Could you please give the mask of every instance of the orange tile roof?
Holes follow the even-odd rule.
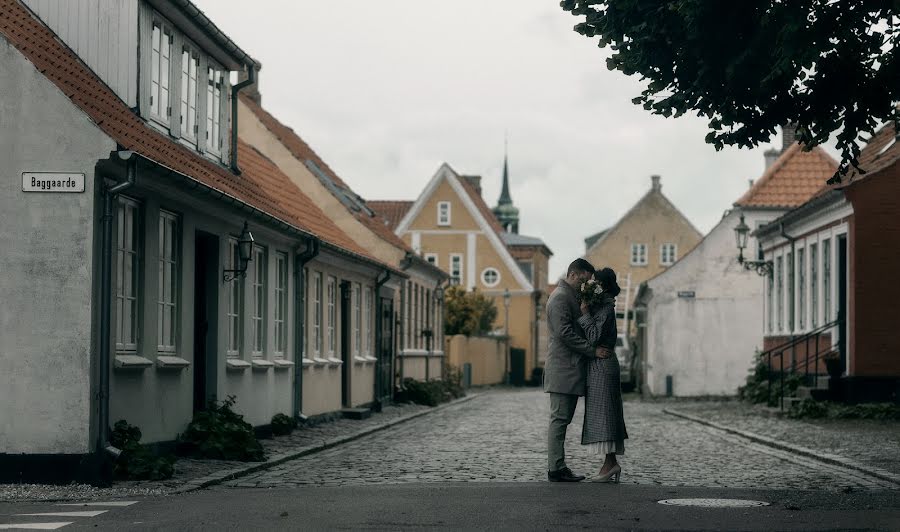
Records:
[[[378,200],[366,201],[367,206],[380,214],[386,222],[386,227],[393,231],[399,224],[402,219],[410,209],[414,202],[410,201]]]
[[[858,159],[859,166],[866,174],[862,174],[851,167],[851,171],[842,180],[843,185],[858,181],[900,159],[900,144],[897,140],[897,133],[893,123],[890,122],[884,126],[873,136],[862,150]]]
[[[367,260],[378,263],[335,226],[311,201],[271,164],[263,161],[245,146],[239,149],[239,156],[247,156],[248,160],[239,162],[248,169],[243,176],[236,176],[229,170],[203,157],[152,128],[139,117],[70,50],[57,39],[53,32],[37,19],[17,0],[0,0],[0,33],[28,59],[103,131],[121,146],[254,207],[297,229],[317,235],[327,243],[359,255]]]
[[[798,144],[793,144],[783,152],[779,158],[775,161],[742,197],[735,202],[735,206],[744,207],[779,208],[790,208],[799,206],[826,188],[826,181],[833,175],[837,168],[837,163],[819,146],[807,152]]]
[[[295,158],[303,162],[311,161],[329,177],[339,187],[358,197],[352,190],[293,129],[285,125],[263,108],[260,104],[244,95],[240,95],[241,100],[254,114],[261,122]],[[393,232],[381,215],[377,214],[373,216],[363,211],[354,211],[347,209],[359,221],[380,238],[388,243],[405,251],[413,251],[410,247]]]

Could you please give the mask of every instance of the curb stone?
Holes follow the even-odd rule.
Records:
[[[900,475],[878,468],[862,464],[838,455],[820,452],[809,448],[777,441],[773,439],[750,432],[734,428],[691,415],[671,408],[663,408],[664,413],[724,431],[764,445],[830,464],[856,470],[877,478],[900,485]]]
[[[168,495],[177,495],[199,490],[233,480],[247,475],[274,467],[283,463],[340,445],[417,418],[457,405],[467,402],[480,396],[482,393],[475,393],[429,409],[409,414],[386,422],[382,424],[367,428],[342,436],[323,441],[319,444],[310,445],[277,455],[264,462],[254,463],[245,467],[216,472],[204,477],[185,482],[181,487],[168,491]]]

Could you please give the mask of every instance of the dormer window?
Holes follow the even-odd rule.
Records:
[[[210,153],[217,154],[221,152],[222,141],[221,136],[221,123],[223,76],[222,70],[216,67],[210,61],[210,65],[207,71],[207,92],[206,147]]]
[[[164,26],[160,21],[153,21],[151,40],[151,80],[150,107],[152,116],[167,124],[171,113],[169,98],[170,90],[170,63],[173,40],[173,33],[170,27]]]
[[[198,86],[199,66],[199,54],[185,46],[182,51],[181,71],[180,123],[181,137],[196,142],[198,127],[197,123],[198,113],[198,98],[199,90]]]

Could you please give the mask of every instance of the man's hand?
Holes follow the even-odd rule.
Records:
[[[590,311],[589,306],[586,302],[582,301],[580,305],[580,309],[583,315],[589,315]]]
[[[597,358],[604,359],[610,358],[614,353],[611,349],[604,347],[597,347],[595,351],[595,355]]]

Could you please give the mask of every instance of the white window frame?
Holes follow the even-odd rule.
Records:
[[[808,306],[806,298],[807,296],[807,289],[806,284],[808,280],[807,268],[808,264],[805,247],[797,247],[795,260],[796,262],[796,301],[795,306],[797,310],[797,322],[796,327],[797,331],[807,331],[807,312]]]
[[[438,254],[434,253],[425,253],[424,255],[424,259],[428,262],[435,266],[439,266],[438,261]]]
[[[242,327],[241,318],[243,307],[243,277],[239,277],[228,283],[228,294],[226,298],[226,327],[227,331],[226,348],[226,358],[239,358],[242,340]],[[227,264],[226,269],[237,270],[238,242],[236,238],[230,236],[227,243],[228,251]]]
[[[250,317],[251,327],[251,358],[264,358],[267,338],[266,324],[267,268],[267,255],[266,248],[254,244],[252,254],[250,283],[251,293],[251,313]]]
[[[464,255],[460,253],[451,253],[449,256],[449,271],[451,280],[455,280],[458,284],[462,284],[464,271]]]
[[[642,243],[632,243],[631,246],[630,265],[635,266],[644,266],[648,264],[647,255],[647,245]]]
[[[148,89],[149,97],[150,117],[168,129],[171,127],[172,105],[173,88],[172,83],[173,78],[172,58],[175,32],[173,26],[154,13],[150,27],[150,51],[149,49],[151,73],[148,77],[150,84]],[[157,27],[159,31],[159,50],[154,50]],[[164,58],[164,49],[168,49],[168,58]],[[163,36],[168,36],[168,42],[164,43]]]
[[[451,210],[452,204],[448,201],[441,201],[437,203],[437,226],[451,226]]]
[[[351,300],[353,315],[353,349],[354,355],[359,356],[362,352],[362,323],[363,319],[362,312],[362,289],[360,283],[356,282],[352,284]]]
[[[314,282],[313,297],[313,315],[314,319],[313,324],[313,353],[315,357],[319,357],[322,353],[323,349],[323,326],[324,310],[323,301],[324,299],[323,274],[317,271],[313,275]]]
[[[829,323],[834,320],[833,303],[834,299],[832,291],[835,285],[834,274],[834,268],[835,262],[833,258],[836,246],[834,244],[836,235],[831,235],[822,240],[822,256],[823,262],[822,275],[823,297],[823,323]]]
[[[774,318],[775,276],[775,272],[771,271],[767,277],[767,294],[766,301],[767,307],[766,326],[766,330],[769,334],[773,333],[774,327]]]
[[[286,358],[287,345],[287,329],[286,325],[288,306],[288,269],[289,265],[287,253],[276,251],[275,255],[274,312],[273,318],[274,334],[273,338],[274,342],[272,352],[274,358],[282,359]]]
[[[364,308],[363,308],[365,327],[364,338],[364,349],[363,354],[366,356],[371,356],[373,339],[375,328],[375,315],[373,311],[374,290],[370,287],[366,287],[364,290]]]
[[[483,285],[489,288],[496,287],[501,281],[501,276],[500,271],[493,267],[487,267],[482,271],[481,276],[481,281]],[[489,282],[487,278],[489,273],[493,273],[497,276],[493,282]]]
[[[809,288],[808,290],[810,299],[809,310],[810,314],[809,318],[810,328],[812,330],[816,329],[819,325],[819,280],[819,276],[820,272],[819,267],[819,246],[818,241],[808,243],[809,251],[808,261],[810,270],[809,273]]]
[[[677,244],[673,243],[665,243],[660,246],[660,264],[666,266],[670,266],[677,261]]]
[[[142,251],[141,206],[138,201],[121,195],[117,205],[117,243],[116,266],[116,328],[115,343],[117,352],[136,353],[140,342],[142,291],[141,273]]]
[[[181,137],[196,146],[199,132],[200,112],[200,83],[203,79],[201,75],[201,54],[196,47],[185,42],[181,46],[181,55],[179,63],[179,120],[178,129]],[[185,54],[188,58],[188,71],[185,73]],[[195,69],[192,80],[190,69],[193,65]],[[190,90],[192,82],[194,91]],[[193,96],[193,102],[190,101]]]
[[[782,332],[785,330],[784,311],[784,296],[785,292],[784,285],[784,265],[785,261],[783,256],[780,255],[775,258],[775,267],[774,265],[776,280],[776,328],[778,332]]]
[[[206,100],[205,133],[206,137],[205,148],[206,152],[221,158],[224,152],[223,148],[224,136],[223,130],[226,129],[225,117],[228,71],[209,58],[207,61],[205,78],[206,86],[205,96]],[[216,81],[217,74],[219,77],[218,87]]]
[[[180,249],[180,219],[177,214],[161,209],[158,218],[158,268],[157,315],[158,320],[157,331],[157,348],[160,353],[175,354],[177,345],[179,329],[178,309]]]
[[[327,321],[326,325],[327,347],[327,355],[333,358],[337,349],[336,332],[337,310],[337,278],[333,276],[328,276],[326,286]]]

